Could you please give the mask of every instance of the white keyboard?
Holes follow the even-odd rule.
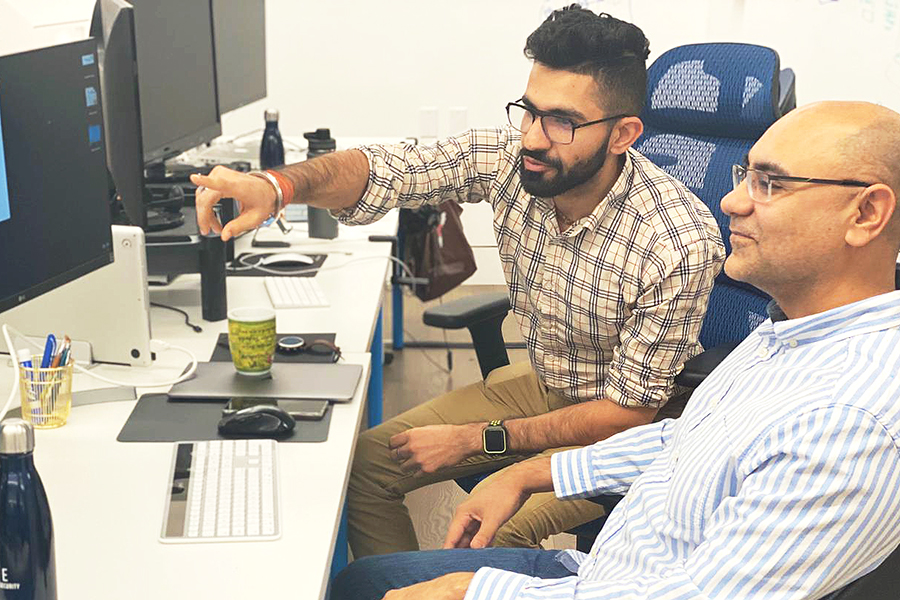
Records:
[[[162,529],[161,542],[207,542],[272,540],[280,537],[280,524],[276,475],[276,442],[270,439],[258,440],[243,439],[176,443],[174,453]]]
[[[291,308],[303,308],[328,307],[329,303],[320,285],[314,277],[266,276],[264,281],[266,289],[274,308],[278,309]]]

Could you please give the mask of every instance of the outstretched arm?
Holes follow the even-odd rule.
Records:
[[[237,234],[257,226],[268,218],[275,208],[276,193],[272,185],[260,178],[217,166],[206,176],[192,174],[191,179],[194,184],[207,188],[196,196],[197,217],[200,230],[204,235],[211,230],[221,234],[223,240],[227,240]],[[332,210],[352,207],[360,200],[365,189],[369,174],[368,160],[360,150],[348,150],[329,154],[278,169],[293,183],[294,193],[293,198],[285,198],[285,203],[300,202]],[[240,215],[223,227],[213,212],[213,207],[223,197],[231,197],[240,204]]]

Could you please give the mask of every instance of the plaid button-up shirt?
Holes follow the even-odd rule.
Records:
[[[396,207],[410,208],[452,200],[459,202],[491,202],[494,214],[494,229],[513,310],[524,337],[533,366],[545,385],[575,402],[605,397],[625,406],[660,407],[675,392],[674,378],[686,360],[701,350],[698,337],[713,282],[726,256],[719,232],[711,213],[686,187],[632,149],[628,151],[622,173],[592,213],[560,232],[552,200],[533,197],[522,189],[518,169],[521,136],[511,128],[474,130],[430,146],[367,146],[359,148],[369,159],[370,173],[366,191],[357,205],[336,215],[347,224],[371,223]]]

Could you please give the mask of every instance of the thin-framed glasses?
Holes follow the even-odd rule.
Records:
[[[542,112],[515,102],[511,102],[506,105],[506,110],[511,127],[524,134],[526,134],[536,119],[540,120],[542,129],[545,135],[550,141],[560,144],[570,144],[574,139],[575,130],[600,123],[629,116],[628,114],[619,114],[583,123],[576,123],[569,118]]]
[[[801,177],[773,174],[734,163],[732,167],[732,177],[734,190],[738,188],[742,182],[747,181],[749,197],[758,203],[767,203],[772,201],[773,192],[777,194],[785,189],[780,183],[784,182],[814,184],[821,185],[834,185],[848,187],[868,187],[874,184],[861,181],[848,179],[840,180]]]

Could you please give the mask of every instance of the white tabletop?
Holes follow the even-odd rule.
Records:
[[[35,460],[49,497],[54,522],[59,597],[68,599],[145,598],[320,598],[324,596],[356,437],[361,422],[370,372],[369,344],[380,313],[381,298],[389,268],[390,243],[368,243],[369,234],[395,235],[397,220],[396,211],[374,225],[352,228],[341,226],[337,240],[309,240],[302,224],[285,238],[276,229],[260,232],[259,239],[285,239],[293,244],[287,251],[329,254],[316,278],[330,302],[330,307],[277,310],[278,332],[335,332],[346,363],[364,364],[364,376],[351,403],[334,405],[328,440],[323,443],[283,443],[278,445],[278,476],[280,483],[282,538],[271,542],[163,544],[159,541],[173,449],[172,443],[120,443],[115,440],[136,402],[132,401],[74,407],[68,423],[60,429],[37,432]],[[151,300],[185,309],[204,331],[195,334],[175,312],[154,308],[151,312],[152,337],[189,349],[201,360],[208,360],[219,333],[227,331],[227,321],[207,322],[201,319],[199,275],[185,275],[163,288],[151,288]],[[158,353],[152,368],[100,365],[95,372],[129,383],[146,391],[164,391],[169,386],[147,387],[177,376],[188,362],[184,354],[170,350]],[[261,277],[232,277],[227,280],[228,306],[271,305]],[[0,398],[8,397],[13,370],[4,364],[0,369]],[[84,375],[75,375],[75,391],[106,386]],[[248,236],[238,241],[237,252],[250,249]]]
[[[382,293],[390,271],[389,258],[392,244],[368,242],[368,235],[396,235],[398,219],[397,212],[393,211],[372,225],[354,227],[340,226],[338,238],[331,240],[319,240],[308,238],[305,223],[296,224],[294,230],[285,237],[275,226],[259,232],[259,240],[283,240],[291,243],[291,247],[282,249],[250,248],[250,235],[237,240],[235,252],[299,252],[309,254],[324,253],[328,255],[316,278],[330,303],[329,307],[317,308],[281,309],[276,314],[278,333],[337,333],[336,342],[344,352],[368,352],[381,306]],[[173,312],[152,308],[151,332],[153,337],[166,340],[177,339],[197,352],[212,347],[218,334],[227,331],[227,321],[202,322],[199,289],[199,275],[181,275],[171,284],[162,288],[150,287],[151,302],[173,305],[186,310],[204,329],[203,334],[194,334],[185,326],[183,317]],[[227,282],[227,301],[229,309],[244,306],[272,306],[261,277],[228,277]],[[200,359],[207,359],[209,350]]]
[[[173,449],[172,443],[120,443],[115,440],[136,402],[132,401],[75,407],[67,424],[59,429],[36,432],[35,462],[47,492],[53,517],[59,597],[69,599],[126,598],[132,599],[181,598],[323,598],[356,436],[360,423],[369,373],[367,354],[346,355],[347,362],[365,365],[364,376],[352,402],[334,406],[328,439],[325,443],[282,443],[277,446],[282,532],[281,539],[269,542],[164,544],[159,541]]]

